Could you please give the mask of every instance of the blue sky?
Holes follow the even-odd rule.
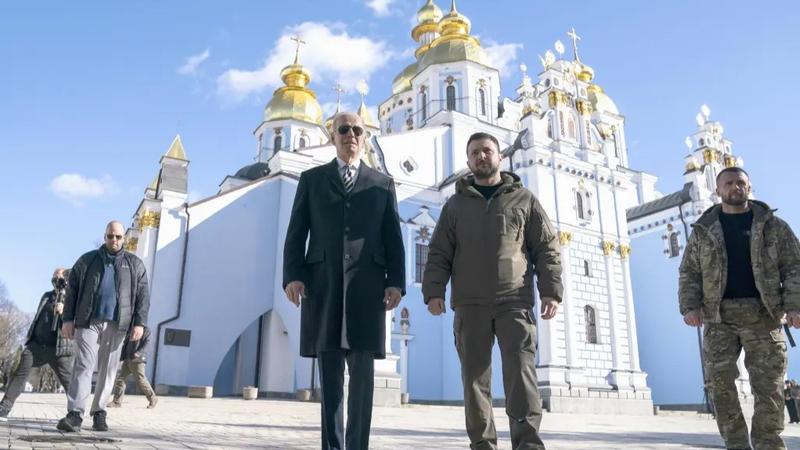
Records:
[[[251,162],[255,154],[254,131],[277,81],[277,69],[291,62],[289,35],[300,30],[310,42],[301,52],[301,61],[312,66],[312,86],[326,109],[335,102],[334,84],[340,79],[349,91],[342,100],[351,107],[359,104],[353,81],[364,77],[371,87],[366,102],[373,107],[389,96],[392,78],[412,60],[411,23],[423,0],[340,0],[292,2],[253,1],[3,2],[0,6],[0,185],[0,277],[20,307],[32,312],[55,266],[72,264],[79,255],[99,244],[105,223],[116,217],[128,224],[145,188],[157,172],[159,159],[179,131],[190,161],[190,188],[194,199],[213,194],[224,176]],[[460,0],[457,8],[472,20],[473,32],[507,70],[503,74],[503,94],[511,96],[520,79],[518,64],[524,61],[533,75],[541,67],[537,59],[572,27],[579,31],[581,58],[595,69],[597,81],[624,113],[632,168],[659,175],[659,189],[667,194],[681,187],[685,136],[695,128],[694,118],[702,103],[710,105],[712,119],[720,121],[752,176],[756,194],[777,208],[795,229],[800,229],[800,208],[782,181],[791,179],[798,161],[797,123],[800,40],[793,30],[800,21],[798,2],[666,1],[583,2],[514,0],[492,2]],[[449,2],[439,0],[439,7],[449,9]]]

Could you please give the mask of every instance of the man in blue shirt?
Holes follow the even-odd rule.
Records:
[[[129,333],[131,342],[139,340],[142,336],[149,308],[149,289],[144,263],[136,256],[123,250],[124,238],[124,227],[119,221],[112,221],[107,225],[104,237],[104,245],[81,256],[72,268],[64,308],[62,334],[69,339],[74,336],[76,346],[75,363],[68,393],[68,415],[59,421],[57,429],[68,432],[79,431],[91,392],[92,375],[97,365],[97,381],[90,413],[93,417],[93,431],[107,431],[106,409],[119,365],[123,341]]]

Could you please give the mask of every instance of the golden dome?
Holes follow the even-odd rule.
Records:
[[[418,63],[414,62],[408,66],[399,74],[395,77],[392,83],[392,93],[397,94],[404,92],[412,88],[411,80],[418,72]]]
[[[437,44],[434,40],[434,45],[422,57],[419,64],[421,70],[433,64],[437,64],[460,61],[472,61],[487,66],[489,65],[488,58],[476,38],[466,35],[466,39],[448,40]]]
[[[459,34],[468,35],[471,28],[471,22],[467,17],[459,13],[456,9],[455,0],[452,0],[451,5],[451,9],[448,15],[443,18],[439,23],[442,35],[449,34]]]
[[[577,78],[582,81],[587,82],[591,82],[594,77],[594,70],[589,66],[579,61],[575,61],[575,73],[577,74]]]
[[[418,10],[417,15],[418,23],[422,24],[426,22],[439,22],[443,16],[441,9],[437,5],[433,3],[433,0],[427,0],[425,4]]]
[[[595,84],[593,84],[588,87],[589,98],[595,111],[611,113],[618,115],[619,112],[614,102],[605,93],[601,87]]]
[[[271,121],[285,119],[299,120],[322,125],[322,110],[313,91],[306,87],[310,80],[310,73],[296,62],[284,68],[281,72],[281,78],[285,85],[275,91],[272,98],[264,109],[264,121]]]
[[[412,30],[411,34],[414,41],[419,42],[426,33],[432,33],[434,38],[439,35],[440,26],[439,23],[443,15],[441,9],[430,0],[427,0],[426,4],[417,12],[418,24]],[[418,60],[431,46],[429,40],[415,51],[415,56]]]
[[[468,18],[457,11],[453,0],[450,13],[439,22],[442,35],[432,42],[429,50],[423,54],[419,62],[420,71],[432,64],[437,64],[460,61],[471,61],[488,66],[488,58],[478,39],[469,35],[471,24]]]

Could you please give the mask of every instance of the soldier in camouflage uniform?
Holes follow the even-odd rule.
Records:
[[[751,188],[748,175],[740,168],[733,167],[722,170],[717,177],[717,192],[723,203],[709,208],[694,225],[680,268],[680,311],[688,325],[698,327],[705,324],[703,345],[706,379],[715,407],[718,427],[728,449],[751,449],[745,420],[739,402],[735,381],[739,374],[737,360],[743,348],[755,401],[751,437],[755,450],[774,450],[787,449],[780,436],[784,426],[784,405],[783,384],[787,363],[785,336],[782,329],[783,317],[793,327],[800,328],[800,244],[787,223],[777,217],[765,203],[748,199]]]

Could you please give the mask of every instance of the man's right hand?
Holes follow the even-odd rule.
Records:
[[[444,298],[438,297],[434,297],[429,300],[427,306],[429,311],[432,315],[437,316],[441,314],[446,313],[445,303]]]
[[[683,317],[686,324],[693,327],[698,327],[702,326],[704,321],[703,314],[701,310],[692,310],[683,315]]]
[[[301,298],[305,296],[305,284],[301,281],[291,281],[286,287],[285,292],[288,299],[294,304],[299,307]]]
[[[64,322],[62,326],[61,332],[63,337],[67,339],[73,339],[74,335],[74,322],[68,321],[70,322]]]

